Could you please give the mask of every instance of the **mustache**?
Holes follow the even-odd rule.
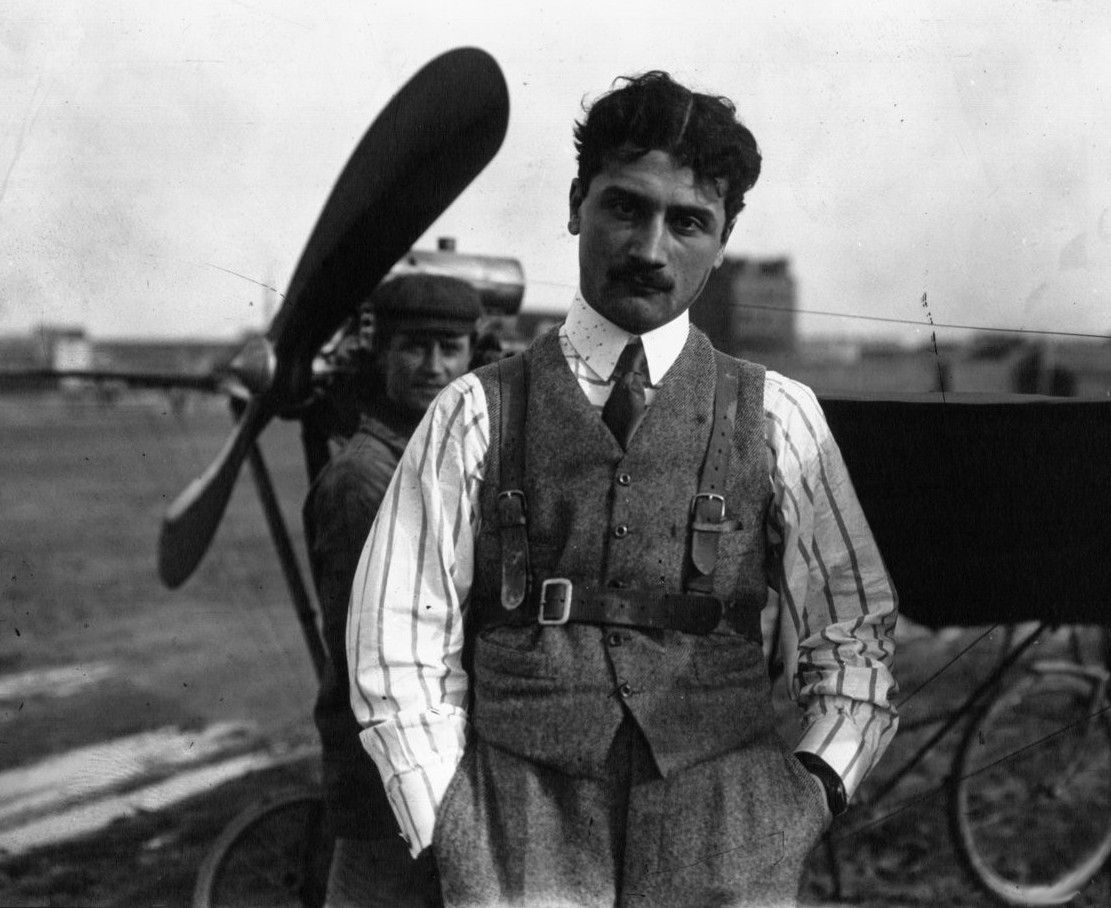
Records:
[[[653,290],[668,292],[673,289],[674,282],[656,268],[629,264],[621,266],[614,266],[607,270],[607,279],[612,282],[631,283],[639,284]]]

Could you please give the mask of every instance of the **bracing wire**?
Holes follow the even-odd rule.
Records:
[[[954,656],[900,701],[897,705],[900,709],[944,674],[949,669],[964,657],[983,640],[991,635],[1000,626],[996,624],[990,627],[965,646]]]
[[[941,328],[978,331],[984,333],[1009,333],[1069,337],[1082,339],[1111,340],[1111,335],[1094,333],[1062,331],[1043,329],[1003,327],[936,322],[929,323],[918,320],[865,315],[853,313],[808,309],[793,309],[789,311],[802,314],[844,318],[857,320],[907,325],[923,328]],[[746,303],[737,304],[736,308],[770,311],[785,311],[782,307]]]
[[[836,842],[847,841],[889,821],[896,816],[941,793],[947,785],[958,780],[946,778],[941,782],[900,802],[881,815],[837,835]],[[1056,737],[1111,711],[1111,705],[1106,705],[1101,708],[1074,721],[1060,727],[999,757],[990,763],[965,774],[961,779],[970,778],[1008,761],[1051,740]]]
[[[816,309],[791,308],[787,310],[780,306],[752,303],[734,303],[734,308],[759,311],[790,312],[795,314],[808,315],[903,325],[926,329],[939,328],[974,331],[987,334],[1006,333],[1066,337],[1080,339],[1111,340],[1111,334],[1092,333],[1043,329],[936,322],[931,323],[926,320],[866,315],[858,313]],[[576,288],[566,282],[531,279],[529,284],[559,288],[574,292]]]

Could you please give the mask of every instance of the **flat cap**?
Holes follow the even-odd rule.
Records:
[[[456,334],[471,333],[482,313],[481,299],[477,289],[467,281],[443,275],[425,274],[407,274],[388,280],[377,287],[364,305],[372,307],[376,322],[390,329],[418,330]]]

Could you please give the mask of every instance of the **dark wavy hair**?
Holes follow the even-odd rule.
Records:
[[[585,119],[574,124],[574,139],[578,163],[578,180],[585,195],[592,180],[610,160],[629,162],[652,150],[666,151],[680,166],[689,166],[699,180],[722,180],[725,184],[724,207],[728,225],[744,207],[744,195],[755,183],[761,170],[761,157],[754,135],[737,119],[735,106],[728,98],[693,92],[672,79],[667,72],[656,70],[637,76],[621,77],[614,81],[626,83],[601,96],[588,108],[584,103]]]

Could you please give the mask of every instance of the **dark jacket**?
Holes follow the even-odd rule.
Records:
[[[306,542],[322,615],[323,635],[328,658],[313,715],[321,738],[325,797],[333,830],[339,838],[387,838],[399,835],[399,828],[387,800],[380,774],[358,739],[360,729],[351,710],[345,641],[348,606],[355,570],[371,526],[415,424],[401,416],[382,401],[371,402],[350,439],[319,474],[309,491],[303,511]]]

